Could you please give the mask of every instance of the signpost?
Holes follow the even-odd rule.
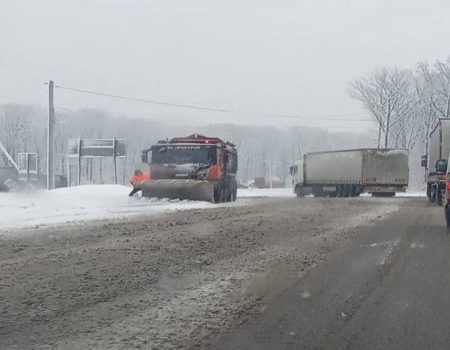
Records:
[[[48,86],[49,84],[49,106],[48,123],[47,146],[47,189],[49,190],[53,189],[55,184],[54,173],[54,149],[55,145],[54,136],[54,124],[55,120],[54,99],[54,85],[53,81],[49,81]]]
[[[114,137],[111,139],[73,139],[69,140],[67,159],[77,158],[78,162],[77,177],[77,184],[80,185],[81,181],[81,158],[99,158],[112,157],[114,164],[114,183],[117,184],[117,158],[126,158],[126,139],[117,139]],[[68,177],[70,180],[70,168],[68,165]]]
[[[38,180],[38,157],[37,153],[18,153],[18,176],[19,182],[25,182],[26,186],[27,194],[29,190],[30,183],[36,183]]]

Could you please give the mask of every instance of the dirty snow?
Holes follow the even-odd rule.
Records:
[[[396,193],[396,197],[426,197],[426,193],[423,191],[424,192],[410,191],[412,192],[406,191],[408,192],[402,192]]]
[[[291,188],[257,189],[238,189],[238,199],[236,203],[215,204],[197,201],[161,200],[142,198],[128,198],[130,187],[118,185],[86,185],[75,187],[65,188],[48,191],[40,191],[28,194],[24,193],[0,193],[0,231],[16,228],[36,227],[65,223],[73,223],[91,220],[121,218],[141,214],[148,215],[180,210],[213,208],[219,206],[245,205],[254,198],[267,198],[280,197],[287,198],[296,197]],[[400,197],[408,196],[415,197],[423,196],[423,193],[416,192],[396,195]],[[384,208],[389,212],[393,208]]]
[[[294,193],[292,188],[280,188],[264,189],[254,188],[250,188],[248,189],[238,189],[238,198],[259,197],[295,197],[295,193]]]
[[[27,227],[34,227],[59,223],[69,223],[87,220],[123,217],[139,214],[155,214],[173,210],[181,210],[213,207],[212,203],[191,201],[175,201],[132,198],[128,197],[129,187],[118,185],[88,185],[84,186],[64,188],[50,191],[40,191],[29,194],[23,193],[0,193],[0,229]]]
[[[128,198],[130,187],[118,185],[86,185],[75,187],[63,188],[50,191],[40,191],[28,194],[24,193],[0,193],[0,230],[14,228],[37,227],[55,224],[80,222],[80,221],[126,217],[139,214],[156,214],[175,210],[204,209],[216,207],[219,205],[206,202],[171,200],[159,200],[143,198]],[[282,197],[293,196],[292,189],[257,189],[251,190],[239,189],[237,197]],[[245,200],[234,203],[220,204],[225,206],[245,204]]]

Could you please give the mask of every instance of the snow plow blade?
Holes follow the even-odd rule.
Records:
[[[151,180],[142,184],[141,188],[143,197],[163,198],[187,200],[205,201],[214,202],[214,187],[209,181],[187,180],[170,180],[162,179],[160,180]]]

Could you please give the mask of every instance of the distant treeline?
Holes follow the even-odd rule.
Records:
[[[329,132],[325,129],[296,126],[291,127],[250,126],[225,124],[205,125],[154,122],[149,120],[114,116],[107,112],[93,109],[73,110],[56,110],[55,143],[55,173],[67,175],[67,162],[66,157],[68,140],[72,138],[127,138],[127,157],[125,161],[118,160],[119,172],[119,181],[123,182],[134,169],[143,167],[140,161],[141,151],[161,139],[187,135],[196,132],[223,138],[236,144],[239,152],[239,179],[244,181],[258,177],[278,177],[284,180],[288,174],[290,164],[306,152],[335,149],[376,146],[376,138],[368,138],[367,134]],[[46,165],[47,110],[41,107],[22,105],[2,105],[0,109],[0,139],[13,157],[17,160],[17,154],[21,152],[35,152],[39,154],[39,166],[41,173],[45,173]],[[107,159],[95,159],[91,161],[83,160],[83,182],[112,183],[112,161]],[[8,163],[3,154],[0,158],[0,166]]]

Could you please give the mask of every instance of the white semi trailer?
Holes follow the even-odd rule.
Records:
[[[290,169],[293,177],[294,192],[300,197],[311,193],[315,196],[345,197],[356,196],[365,192],[374,195],[393,196],[397,192],[405,192],[408,185],[409,172],[408,163],[408,151],[403,149],[356,149],[348,150],[306,153],[304,159],[296,162]]]

